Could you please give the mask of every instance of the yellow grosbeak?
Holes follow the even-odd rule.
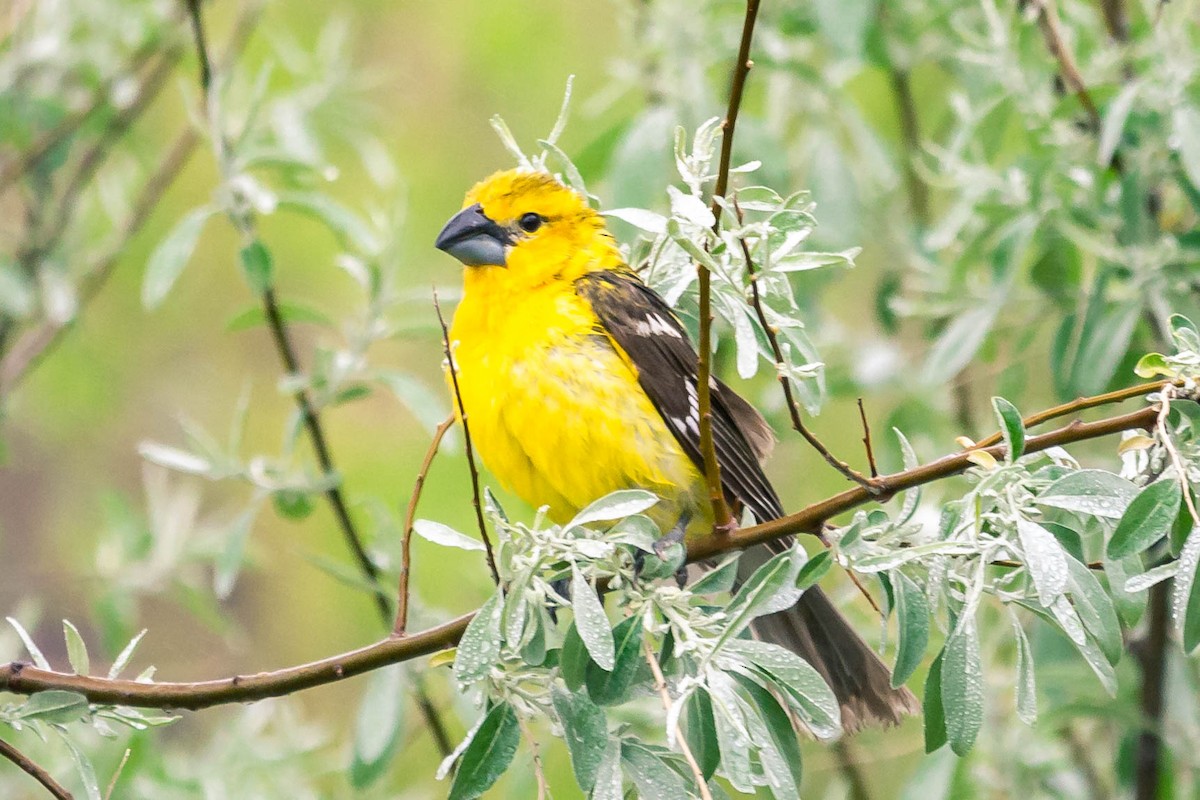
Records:
[[[713,521],[700,455],[696,354],[675,314],[625,263],[602,217],[579,195],[543,172],[505,171],[484,180],[468,191],[463,209],[446,224],[435,245],[465,264],[464,293],[450,329],[461,399],[477,452],[494,476],[533,506],[548,505],[550,518],[562,524],[595,499],[618,489],[646,488],[662,499],[650,512],[662,530],[689,537],[712,535]],[[891,689],[888,669],[815,586],[804,593],[795,607],[756,620],[755,633],[799,653],[824,675],[842,704],[843,725],[851,730],[868,721],[894,723],[917,706],[907,689]],[[760,464],[775,440],[763,417],[728,387],[714,378],[711,391],[713,435],[724,491],[732,508],[749,510],[759,522],[781,517],[784,511]]]

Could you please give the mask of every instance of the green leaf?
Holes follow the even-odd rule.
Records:
[[[921,374],[921,383],[930,386],[941,386],[946,384],[973,359],[994,323],[999,304],[983,303],[974,306],[952,320],[935,342],[930,350]]]
[[[355,789],[365,789],[383,775],[396,752],[404,730],[405,695],[403,691],[404,669],[401,665],[392,665],[376,671],[371,675],[355,718],[352,761],[350,768],[350,782]]]
[[[716,644],[718,649],[726,642],[740,633],[756,617],[790,608],[800,596],[801,591],[795,588],[799,572],[808,557],[798,544],[794,544],[791,548],[774,556],[756,570],[743,584],[726,608],[727,624]]]
[[[310,516],[315,508],[313,500],[309,493],[301,490],[293,489],[281,489],[272,493],[272,503],[277,513],[283,518],[293,520],[302,520]]]
[[[1059,508],[1105,519],[1120,519],[1138,491],[1135,485],[1113,473],[1102,470],[1086,469],[1072,472],[1047,487],[1036,499],[1037,504]]]
[[[623,776],[621,766],[621,740],[615,737],[611,737],[605,742],[597,770],[590,800],[623,800],[624,796]]]
[[[731,590],[736,581],[737,573],[737,567],[741,553],[735,553],[728,556],[715,568],[709,571],[688,587],[689,591],[697,595],[715,594]]]
[[[961,618],[948,639],[943,652],[944,658],[941,677],[941,697],[945,714],[946,734],[952,750],[961,757],[971,750],[983,721],[984,688],[977,627],[974,615]]]
[[[891,573],[897,614],[899,643],[891,680],[891,685],[895,688],[902,686],[920,664],[928,645],[931,614],[927,598],[919,586],[905,574],[897,570]]]
[[[245,560],[245,546],[254,523],[258,509],[258,505],[253,505],[237,517],[231,525],[223,548],[217,556],[213,573],[213,591],[218,599],[226,599],[231,595]]]
[[[1177,144],[1177,150],[1182,168],[1193,187],[1200,189],[1200,111],[1190,104],[1175,107],[1172,117],[1174,139]]]
[[[1066,590],[1068,574],[1067,565],[1068,556],[1052,533],[1037,523],[1022,516],[1017,519],[1017,529],[1019,541],[1024,552],[1024,563],[1032,579],[1042,605],[1049,607]]]
[[[584,685],[587,668],[590,662],[590,656],[573,622],[568,628],[565,634],[559,660],[560,673],[567,688],[573,691],[577,691]]]
[[[1006,462],[1012,463],[1019,459],[1024,452],[1026,432],[1021,415],[1014,405],[1003,397],[992,397],[992,405],[1001,429],[1006,447]]]
[[[1185,543],[1195,526],[1190,510],[1182,491],[1180,495],[1180,507],[1170,533],[1169,548],[1171,555],[1177,558],[1181,552]],[[1192,500],[1196,502],[1196,495],[1189,485],[1187,490]]]
[[[48,661],[25,629],[15,618],[10,616],[5,618],[13,628],[14,628],[34,663],[38,668],[49,671],[52,669]]]
[[[84,695],[74,692],[62,690],[48,690],[35,693],[13,713],[14,718],[26,720],[40,720],[48,723],[67,724],[78,721],[88,711],[89,701]]]
[[[1196,532],[1200,528],[1196,528],[1186,541],[1179,557],[1179,570],[1171,588],[1171,605],[1174,615],[1174,626],[1182,641],[1185,652],[1190,654],[1200,643],[1200,580],[1196,580],[1200,565],[1200,536]]]
[[[802,758],[795,730],[790,717],[771,693],[743,675],[734,675],[735,679],[757,708],[758,716],[748,713],[745,718],[753,738],[760,745],[759,760],[772,794],[781,800],[799,797],[802,778]]]
[[[333,324],[329,317],[313,307],[293,301],[277,301],[278,308],[282,321],[287,324],[302,323],[310,323],[329,327]],[[237,314],[226,323],[225,330],[232,333],[247,330],[265,324],[267,320],[264,310],[261,306],[252,306]]]
[[[584,692],[569,693],[556,688],[551,692],[554,707],[563,727],[563,735],[577,782],[584,792],[590,792],[594,786],[604,755],[608,737],[606,717],[604,711],[593,703]]]
[[[458,645],[454,665],[455,676],[460,683],[468,684],[483,679],[499,658],[501,645],[500,619],[503,607],[504,590],[498,589],[483,605],[464,631]]]
[[[1170,532],[1180,512],[1183,491],[1175,478],[1157,481],[1145,487],[1132,501],[1121,518],[1106,548],[1107,557],[1117,559],[1141,553]]]
[[[65,642],[69,661],[75,674],[85,676],[90,674],[90,661],[86,645],[76,626],[69,621],[64,619],[63,624]]]
[[[140,642],[147,633],[149,629],[142,629],[138,634],[134,636],[116,658],[111,667],[107,676],[110,680],[118,678],[120,674],[128,664],[136,648]]]
[[[191,258],[205,224],[216,211],[211,207],[203,206],[193,210],[183,217],[152,252],[148,260],[142,286],[142,303],[148,310],[157,307],[167,295]]]
[[[702,688],[698,688],[686,698],[682,714],[685,739],[706,781],[711,779],[720,763],[720,750],[716,730],[711,699],[707,691]]]
[[[838,700],[820,673],[805,660],[788,650],[775,644],[747,639],[735,639],[724,646],[727,652],[739,655],[759,669],[783,695],[800,718],[818,738],[833,738],[841,732],[841,714]]]
[[[381,248],[379,240],[368,224],[357,214],[328,195],[320,192],[302,191],[282,192],[278,198],[279,208],[292,210],[309,215],[325,224],[339,239],[344,246],[369,256],[377,255]]]
[[[575,627],[595,663],[601,668],[607,671],[613,671],[615,663],[615,654],[612,628],[601,602],[593,587],[583,576],[576,565],[572,563],[572,577],[571,586],[572,606],[575,616]]]
[[[441,395],[433,391],[423,382],[409,375],[394,371],[379,371],[376,377],[387,386],[396,397],[427,431],[432,433],[450,412]]]
[[[642,490],[632,489],[615,491],[593,502],[583,509],[569,522],[563,528],[564,532],[594,522],[615,520],[643,512],[659,501],[655,494]]]
[[[95,770],[88,756],[65,730],[55,728],[68,748],[74,761],[88,800],[101,800],[101,792]]]
[[[623,765],[637,788],[640,797],[658,800],[689,800],[692,796],[680,775],[676,772],[653,750],[635,741],[627,739],[621,742],[621,756]]]
[[[932,663],[926,678],[923,702],[924,734],[925,754],[931,754],[947,743],[947,731],[941,685],[943,660],[945,653],[944,647]]]
[[[808,560],[801,568],[796,578],[795,587],[803,591],[817,584],[829,571],[833,565],[832,553],[828,550],[822,550]]]
[[[241,249],[239,253],[243,274],[252,290],[257,294],[263,294],[271,288],[273,277],[273,260],[269,251],[260,241],[256,239]]]
[[[469,551],[486,551],[483,543],[465,535],[444,524],[432,520],[418,519],[413,521],[413,532],[430,542],[444,546],[457,548]]]
[[[598,705],[614,705],[625,701],[630,688],[634,683],[643,663],[643,655],[641,647],[642,623],[640,614],[627,618],[617,625],[613,632],[615,647],[614,668],[609,672],[594,662],[587,664],[585,680],[589,696]]]
[[[1159,353],[1148,353],[1140,358],[1134,368],[1135,374],[1142,378],[1151,379],[1160,376],[1174,377],[1176,370],[1167,363],[1165,356]]]
[[[514,757],[519,743],[519,725],[515,711],[509,703],[503,702],[492,707],[464,751],[447,800],[473,800],[487,791],[506,770]]]
[[[1141,89],[1141,82],[1131,82],[1125,86],[1104,111],[1099,138],[1097,162],[1101,167],[1108,167],[1120,143],[1134,102]]]
[[[1068,588],[1076,611],[1084,627],[1092,636],[1110,664],[1115,665],[1120,659],[1124,650],[1121,628],[1112,600],[1090,568],[1070,556],[1067,560],[1068,572]]]

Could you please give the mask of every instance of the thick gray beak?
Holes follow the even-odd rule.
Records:
[[[448,221],[436,239],[435,247],[451,255],[467,266],[506,266],[506,248],[514,241],[508,232],[485,215],[480,204],[476,204],[462,210]]]

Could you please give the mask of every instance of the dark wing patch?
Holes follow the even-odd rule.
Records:
[[[637,367],[639,383],[693,463],[703,472],[703,462],[699,449],[699,408],[697,390],[697,356],[680,322],[666,303],[634,275],[615,271],[597,271],[576,280],[577,291],[589,302],[606,331]],[[752,407],[717,379],[711,395],[714,447],[721,470],[722,486],[730,503],[743,503],[760,523],[783,516],[782,505],[759,465],[759,458],[769,451],[773,438],[767,425]]]

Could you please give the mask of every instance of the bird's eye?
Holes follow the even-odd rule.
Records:
[[[532,233],[539,229],[544,220],[540,215],[531,212],[523,214],[519,220],[519,225],[522,230],[528,233]]]

